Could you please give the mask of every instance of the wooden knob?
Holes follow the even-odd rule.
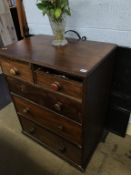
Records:
[[[60,125],[57,127],[57,128],[62,131],[64,130],[64,126]]]
[[[62,111],[62,106],[64,105],[60,102],[57,102],[54,106],[55,110],[60,111]]]
[[[62,152],[60,153],[65,153],[66,152],[66,148],[63,144],[62,146],[58,147],[58,151]]]
[[[23,92],[24,92],[26,88],[26,86],[25,85],[21,85],[20,89],[22,93]]]
[[[29,129],[29,133],[32,134],[34,134],[36,130],[36,129],[37,128],[33,127]]]
[[[29,108],[25,108],[24,110],[23,108],[23,113],[26,114],[30,111]]]
[[[59,82],[55,82],[51,84],[51,89],[55,91],[57,91],[61,89],[61,86]]]
[[[18,69],[16,68],[11,68],[10,70],[10,74],[14,75],[18,75],[19,73]]]

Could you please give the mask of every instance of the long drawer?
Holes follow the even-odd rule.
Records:
[[[21,62],[7,59],[1,59],[0,61],[2,68],[3,72],[7,75],[20,79],[30,82],[33,82],[32,72],[30,67],[28,63]]]
[[[81,126],[76,123],[61,116],[44,108],[42,108],[24,99],[20,98],[16,96],[12,96],[16,109],[17,113],[22,115],[26,117],[26,118],[35,122],[42,126],[46,127],[47,128],[57,134],[62,136],[67,139],[79,145],[81,145],[81,134],[82,130]]]
[[[81,123],[82,119],[82,102],[77,101],[73,99],[69,98],[65,96],[60,95],[56,93],[54,93],[48,90],[40,88],[29,83],[24,82],[17,79],[15,79],[11,77],[7,77],[8,84],[10,89],[10,91],[14,92],[14,93],[29,99],[35,102],[52,110],[58,113],[68,117],[71,118],[71,119]]]
[[[20,116],[19,117],[23,130],[24,133],[30,136],[39,142],[43,143],[43,144],[54,152],[58,154],[62,157],[66,159],[70,160],[80,165],[81,163],[81,149],[78,148],[72,144],[62,139],[61,137],[57,136],[38,126],[34,123]]]
[[[45,72],[40,69],[39,71],[39,69],[35,71],[34,74],[35,79],[35,83],[39,85],[58,92],[64,94],[80,99],[82,99],[82,95],[83,85],[81,82],[66,78],[62,78],[66,76],[62,76],[58,74],[52,73],[53,74],[47,73]]]

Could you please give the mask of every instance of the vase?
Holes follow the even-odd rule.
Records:
[[[52,45],[55,46],[64,46],[68,44],[68,41],[66,40],[64,35],[65,31],[65,25],[66,23],[65,16],[63,15],[60,20],[55,20],[50,17],[49,18],[50,23],[52,30],[52,31],[54,35],[54,40],[52,41]]]

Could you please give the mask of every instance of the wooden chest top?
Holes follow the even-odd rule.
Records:
[[[90,74],[94,69],[96,67],[103,61],[105,57],[113,51],[116,47],[114,44],[109,44],[100,42],[88,41],[75,41],[69,42],[68,46],[62,47],[53,47],[51,44],[53,37],[49,36],[39,35],[17,42],[12,45],[7,46],[7,49],[0,49],[0,55],[6,57],[35,64],[44,66],[48,68],[50,68],[63,72],[83,78]]]

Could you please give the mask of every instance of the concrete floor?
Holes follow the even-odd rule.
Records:
[[[107,138],[106,143],[100,143],[91,160],[85,172],[82,173],[44,148],[22,134],[21,133],[21,128],[16,115],[14,108],[12,104],[7,106],[7,107],[0,111],[0,175],[9,175],[7,174],[14,175],[83,175],[81,174],[88,175],[131,175],[131,138],[129,135],[124,139],[113,134],[109,134]]]

